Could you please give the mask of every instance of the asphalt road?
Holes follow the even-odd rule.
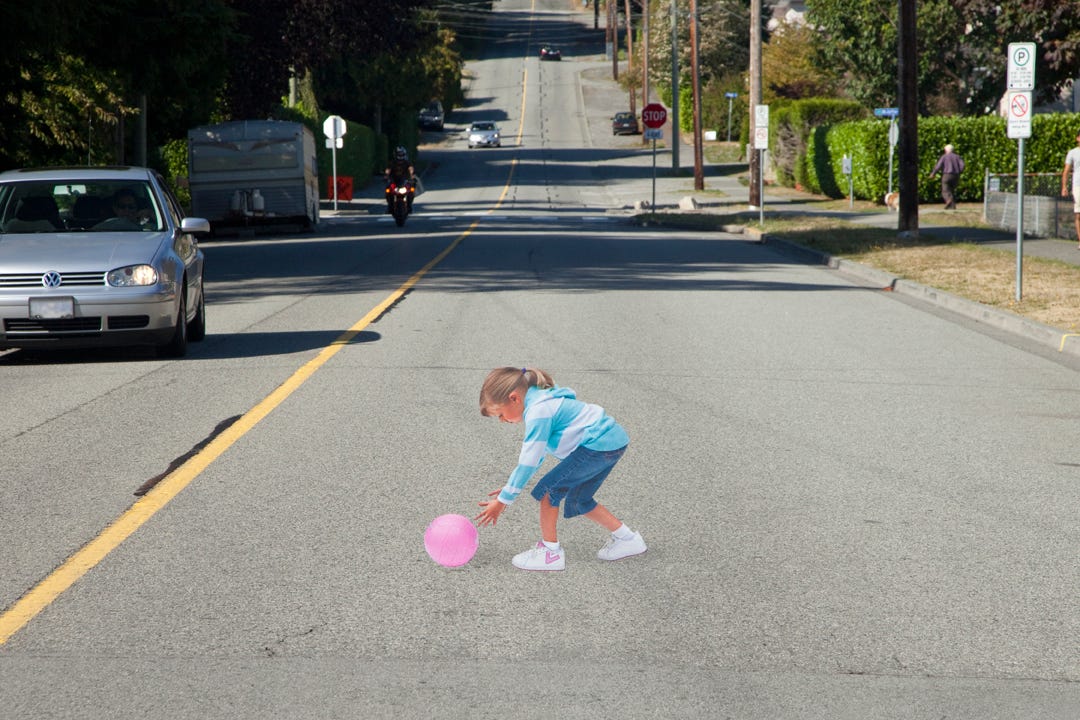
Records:
[[[595,62],[595,37],[573,34],[592,23],[557,0],[499,2],[491,59],[472,65],[471,105],[453,117],[414,215],[401,230],[380,215],[342,211],[315,233],[206,242],[209,272],[208,337],[183,360],[166,362],[136,351],[0,356],[0,541],[0,714],[5,718],[632,718],[1077,718],[1080,714],[1078,479],[1076,361],[795,259],[738,235],[655,231],[620,220],[620,179],[639,184],[650,156],[591,127],[574,66]],[[515,465],[522,429],[480,417],[476,399],[486,371],[503,364],[540,366],[613,414],[632,435],[631,449],[601,490],[600,500],[646,536],[648,554],[613,564],[594,558],[605,534],[583,518],[559,523],[568,561],[563,574],[522,573],[509,560],[538,538],[536,504],[525,496],[481,535],[479,553],[464,569],[440,569],[423,553],[422,530],[436,514],[474,511]],[[505,130],[504,148],[468,151],[456,133],[467,117],[496,117]],[[233,424],[136,504],[132,493],[232,420]],[[562,37],[563,63],[538,63],[536,45]],[[113,547],[72,569],[65,560],[111,539]]]

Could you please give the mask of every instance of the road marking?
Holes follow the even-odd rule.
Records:
[[[292,394],[354,338],[395,304],[475,230],[481,221],[477,219],[442,251],[351,327],[300,368],[282,384],[200,451],[163,479],[88,543],[71,556],[0,615],[0,647],[136,531],[192,482],[212,463]],[[505,185],[495,205],[488,211],[488,215],[500,209],[510,189],[518,161],[515,157],[510,165]],[[519,145],[522,134],[527,93],[527,70],[523,73],[521,114],[517,136]]]
[[[477,219],[450,244],[351,327],[296,371],[283,383],[200,451],[163,479],[87,544],[75,553],[0,615],[0,646],[5,643],[144,524],[201,474],[205,469],[290,396],[344,347],[400,300],[429,272],[442,261],[477,228],[481,220]],[[503,192],[492,211],[499,209],[511,185],[516,160],[511,166]]]

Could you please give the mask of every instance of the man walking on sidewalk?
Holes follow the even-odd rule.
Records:
[[[1068,181],[1069,172],[1073,173],[1071,191],[1074,202],[1074,219],[1078,242],[1080,244],[1080,175],[1077,171],[1080,167],[1080,132],[1077,136],[1077,147],[1070,150],[1067,154],[1062,174],[1061,195],[1065,197],[1069,196]]]
[[[941,193],[946,209],[956,209],[955,192],[960,176],[965,166],[963,159],[955,153],[953,145],[948,144],[944,146],[944,153],[937,162],[930,176],[941,173]]]

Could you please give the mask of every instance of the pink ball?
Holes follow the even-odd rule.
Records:
[[[478,547],[478,529],[466,516],[455,514],[444,514],[432,520],[425,530],[424,543],[426,551],[435,562],[446,567],[456,567],[464,565],[473,557]]]

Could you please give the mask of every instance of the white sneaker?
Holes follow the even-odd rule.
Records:
[[[598,559],[612,561],[646,553],[647,548],[642,536],[636,532],[629,538],[625,539],[620,539],[612,535],[610,540],[598,551]]]
[[[541,541],[533,548],[517,555],[512,559],[512,564],[519,569],[538,571],[561,571],[565,569],[565,550],[552,551]]]

